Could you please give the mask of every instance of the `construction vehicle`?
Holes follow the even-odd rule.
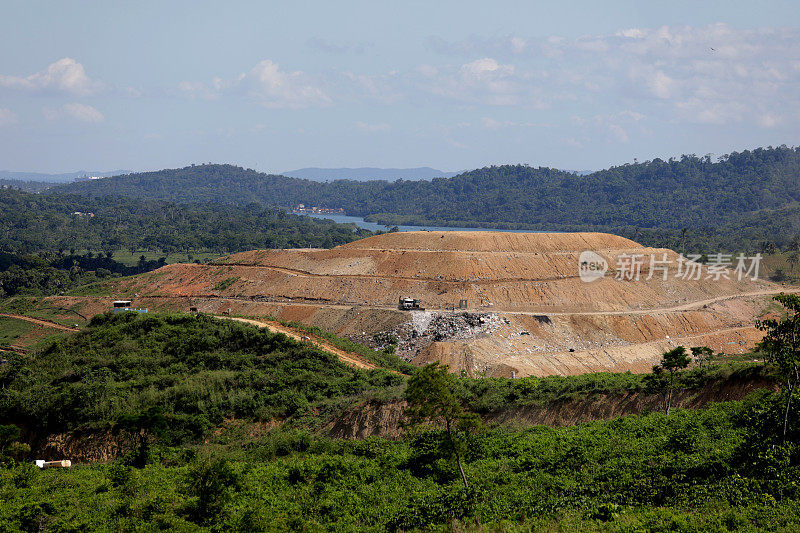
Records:
[[[398,309],[403,310],[425,310],[421,306],[419,300],[408,297],[399,297]]]

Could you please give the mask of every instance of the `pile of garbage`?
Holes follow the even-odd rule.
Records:
[[[459,312],[443,314],[425,311],[411,312],[411,320],[399,326],[392,331],[380,336],[375,337],[379,339],[391,339],[395,344],[395,353],[403,359],[410,360],[418,353],[432,343],[439,341],[471,339],[479,335],[491,333],[503,321],[496,314],[484,313]],[[375,346],[379,348],[385,348],[385,346]]]

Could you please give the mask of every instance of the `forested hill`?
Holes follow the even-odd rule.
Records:
[[[255,248],[332,247],[374,234],[351,225],[288,214],[282,210],[251,204],[239,207],[220,204],[176,204],[163,201],[114,197],[90,198],[73,195],[49,194],[32,194],[21,191],[0,189],[0,251],[18,254],[36,254],[70,250],[104,252],[126,249],[133,251],[156,251],[166,254],[179,251],[206,251],[218,254],[249,250]]]
[[[779,147],[731,153],[714,161],[709,157],[684,156],[680,158],[622,165],[582,176],[549,168],[518,165],[493,166],[430,181],[360,182],[341,180],[325,183],[265,174],[228,165],[206,165],[123,176],[66,185],[54,190],[99,196],[118,195],[183,202],[210,201],[239,204],[253,202],[286,207],[302,204],[344,208],[350,215],[367,216],[382,222],[528,228],[558,230],[574,229],[653,228],[664,229],[733,227],[746,221],[769,219],[774,210],[786,211],[796,218],[800,191],[800,148]]]
[[[212,202],[244,205],[256,203],[278,206],[287,206],[291,203],[285,195],[290,195],[292,201],[312,193],[320,184],[312,181],[276,175],[270,175],[230,165],[205,164],[176,169],[170,169],[151,172],[128,174],[101,179],[73,183],[57,187],[52,191],[94,196],[123,196],[144,199],[169,201],[183,203],[203,203]]]

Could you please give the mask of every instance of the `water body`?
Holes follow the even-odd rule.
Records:
[[[366,221],[362,218],[353,216],[329,214],[308,214],[304,216],[333,220],[338,223],[354,223],[359,227],[373,231],[387,231],[391,226],[385,226],[381,224]],[[409,226],[399,225],[398,228],[400,232],[415,231],[495,231],[519,233],[524,233],[535,232],[531,230],[521,230],[482,228],[449,227],[429,226]]]

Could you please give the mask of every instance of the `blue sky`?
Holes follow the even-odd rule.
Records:
[[[469,169],[491,164],[522,163],[580,170],[685,153],[716,154],[760,146],[800,143],[800,8],[795,1],[753,2],[719,1],[435,2],[100,2],[47,2],[4,0],[0,6],[0,170],[53,172],[118,169],[146,170],[213,161],[276,172],[309,166],[435,167],[445,170]]]

